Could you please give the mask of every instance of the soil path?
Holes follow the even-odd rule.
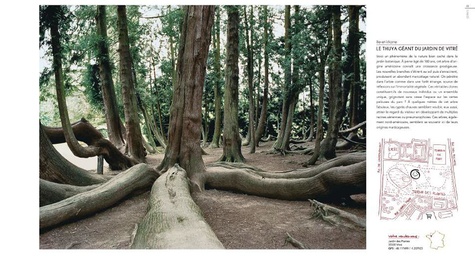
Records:
[[[286,241],[287,234],[304,244],[307,248],[316,249],[366,249],[366,230],[331,225],[324,221],[312,218],[313,209],[308,201],[285,201],[215,190],[207,190],[193,195],[194,199],[201,208],[207,221],[225,247],[229,249],[296,249]],[[104,211],[84,219],[66,224],[40,234],[40,249],[125,249],[129,248],[133,231],[144,215],[147,207],[149,192],[140,195],[131,197]],[[248,154],[248,148],[243,146],[243,152],[248,164],[270,171],[280,171],[301,168],[301,164],[310,156],[289,154],[285,156],[277,154],[267,154],[273,142],[267,142],[258,147],[255,154]],[[366,195],[353,196],[359,205],[350,207],[339,205],[332,205],[356,215],[362,218],[366,218]],[[222,149],[205,149],[208,155],[203,156],[205,163],[210,163],[216,161],[222,153]],[[147,155],[147,162],[153,166],[157,166],[164,154]],[[311,143],[297,145],[303,148],[314,145]]]

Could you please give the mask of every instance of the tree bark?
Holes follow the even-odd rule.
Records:
[[[325,90],[325,68],[328,56],[330,52],[333,37],[332,30],[331,16],[328,14],[327,25],[328,23],[326,34],[327,38],[327,42],[326,47],[321,49],[319,55],[318,82],[319,80],[319,91],[318,95],[319,99],[319,104],[317,119],[317,131],[316,135],[315,144],[312,156],[303,166],[314,165],[320,156],[320,151],[321,143],[323,139],[324,135],[323,122],[324,98]]]
[[[327,134],[320,147],[320,156],[329,159],[336,157],[335,147],[338,139],[338,134],[343,115],[344,106],[343,99],[342,77],[341,70],[341,62],[342,52],[341,37],[342,33],[341,28],[341,18],[340,20],[341,13],[340,6],[331,6],[332,13],[333,37],[332,61],[332,65],[330,73],[329,106],[330,113],[329,116],[329,126]]]
[[[221,81],[221,63],[220,40],[220,7],[216,5],[215,14],[216,12],[215,28],[213,37],[214,53],[214,70],[216,74],[216,79],[214,84],[215,108],[215,124],[212,141],[210,147],[214,148],[218,148],[220,146],[221,136],[222,112],[222,90],[220,85]]]
[[[238,116],[238,100],[239,94],[238,90],[239,74],[238,62],[239,56],[239,51],[238,47],[239,41],[239,35],[238,31],[239,25],[239,11],[237,6],[228,6],[227,9],[228,16],[227,29],[227,38],[225,82],[224,124],[223,137],[223,154],[219,160],[221,161],[240,162],[245,161],[241,151],[241,138],[239,133]]]
[[[230,169],[236,168],[249,170],[263,178],[282,179],[289,179],[308,178],[317,175],[322,172],[326,171],[332,168],[351,165],[364,161],[366,158],[366,153],[356,152],[340,156],[330,160],[324,162],[316,166],[294,170],[286,171],[275,172],[271,171],[267,171],[260,169],[254,167],[243,163],[228,163],[220,162],[209,164],[208,163],[207,167],[222,167]]]
[[[138,163],[137,161],[124,155],[124,154],[107,139],[103,138],[102,134],[87,121],[84,118],[79,121],[72,124],[71,126],[73,133],[78,140],[84,142],[90,147],[94,147],[99,149],[97,156],[102,155],[108,164],[111,170],[124,170]],[[56,144],[66,142],[64,128],[42,126],[51,143]]]
[[[148,210],[146,215],[138,225],[136,233],[131,247],[138,249],[210,249],[212,248],[223,249],[223,246],[205,220],[200,209],[193,200],[190,194],[189,184],[186,171],[177,165],[175,165],[157,179],[154,184],[151,191]]]
[[[59,111],[61,122],[64,132],[65,139],[69,147],[74,155],[79,157],[86,158],[98,155],[100,149],[96,147],[84,147],[79,144],[71,128],[64,89],[64,80],[62,66],[62,57],[61,36],[59,30],[59,19],[61,16],[61,11],[59,6],[53,6],[53,12],[52,21],[50,25],[51,39],[51,45],[53,56],[53,66],[55,78],[55,86]]]
[[[184,6],[184,19],[181,36],[177,65],[177,83],[174,90],[172,107],[170,113],[169,140],[164,159],[157,169],[162,173],[172,167],[177,163],[186,170],[192,180],[196,178],[205,170],[200,143],[200,135],[202,116],[202,98],[206,68],[206,62],[208,55],[211,36],[211,27],[213,26],[214,10],[214,6]]]
[[[284,49],[285,53],[283,70],[284,68],[284,90],[282,106],[282,111],[280,127],[278,134],[277,139],[273,146],[274,149],[278,151],[284,151],[289,149],[285,146],[284,137],[288,127],[287,123],[291,104],[292,100],[291,83],[291,40],[290,29],[291,25],[290,18],[290,5],[285,5],[284,26]]]
[[[140,128],[140,123],[138,113],[136,93],[133,79],[132,64],[132,58],[130,53],[127,21],[126,6],[118,6],[117,9],[118,20],[119,42],[120,72],[120,77],[122,90],[122,94],[125,118],[125,124],[127,135],[127,145],[130,156],[139,162],[145,162],[145,150],[142,143],[142,136]]]
[[[146,189],[150,187],[158,176],[157,172],[143,163],[141,163],[119,174],[110,180],[93,189],[86,192],[80,193],[56,203],[44,206],[40,208],[40,229],[52,227],[64,222],[85,217],[107,208],[113,205],[134,191]]]
[[[268,11],[267,6],[264,6],[264,37],[263,36],[264,42],[264,86],[262,102],[261,111],[258,124],[256,131],[256,145],[258,145],[262,137],[263,137],[267,120],[267,112],[268,98],[269,76],[269,49],[268,40],[269,24],[267,20],[268,18]]]
[[[333,201],[343,199],[355,194],[366,193],[366,160],[354,164],[330,168],[320,172],[313,176],[289,179],[280,179],[266,178],[251,170],[234,169],[230,169],[222,167],[208,167],[205,176],[206,185],[211,188],[235,191],[258,196],[288,200],[300,200],[315,199],[323,201]]]
[[[249,125],[248,129],[250,152],[248,153],[255,153],[256,143],[255,126],[254,119],[255,115],[254,98],[254,85],[253,50],[253,32],[251,27],[253,26],[253,6],[251,5],[250,19],[250,23],[248,22],[247,13],[247,7],[244,7],[245,22],[245,26],[247,55],[247,67],[248,85],[249,95],[248,99],[249,105]]]
[[[40,179],[40,206],[43,206],[58,202],[65,199],[75,195],[81,193],[91,190],[99,186],[99,184],[92,185],[86,186],[77,186],[66,184],[62,184],[51,182],[46,180]]]
[[[351,95],[349,108],[350,120],[350,127],[357,125],[361,120],[359,116],[361,90],[360,79],[360,61],[359,57],[360,47],[359,42],[360,38],[359,27],[359,11],[361,8],[361,6],[348,6],[349,20],[348,47],[348,60],[350,64],[349,68],[352,72],[350,75],[350,93]]]
[[[123,148],[125,144],[122,137],[121,124],[118,107],[111,70],[111,63],[109,53],[106,18],[106,6],[97,6],[96,22],[96,26],[99,39],[97,44],[98,48],[98,53],[97,57],[100,71],[101,85],[101,89],[104,103],[105,113],[109,139],[119,150]]]

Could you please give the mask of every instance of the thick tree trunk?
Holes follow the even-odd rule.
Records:
[[[97,156],[102,155],[108,164],[111,170],[124,170],[138,163],[137,161],[126,156],[107,139],[103,138],[102,134],[87,121],[84,118],[79,121],[72,124],[71,127],[74,134],[77,140],[84,142],[90,147],[94,147],[99,149]],[[63,128],[53,127],[41,126],[44,130],[50,141],[54,144],[62,143],[66,142],[65,136]]]
[[[223,154],[220,159],[220,161],[240,162],[245,161],[241,151],[241,138],[239,133],[238,116],[238,100],[239,94],[238,90],[239,72],[238,64],[239,52],[238,46],[239,40],[239,35],[238,31],[239,23],[239,9],[235,6],[227,6],[228,15],[227,34],[226,66],[224,115],[223,146]]]
[[[109,139],[119,150],[122,149],[125,144],[122,137],[121,124],[118,107],[111,70],[111,63],[109,53],[106,18],[106,6],[97,6],[96,24],[97,32],[99,36],[98,45],[98,53],[97,57],[100,71],[101,85],[101,89],[104,103],[105,113]]]
[[[124,6],[118,6],[117,9],[118,21],[119,43],[120,69],[120,76],[124,109],[127,138],[127,145],[130,156],[140,162],[145,162],[145,150],[142,143],[142,136],[140,128],[140,123],[138,115],[136,92],[133,80],[132,64],[132,60],[130,52],[127,22],[126,7]]]
[[[48,181],[74,185],[89,185],[102,183],[106,180],[101,175],[93,174],[74,165],[64,158],[53,146],[45,132],[42,125],[40,123],[40,129],[39,136],[40,142],[39,147],[40,153],[39,157],[40,159],[39,164],[40,170],[39,172],[40,178]]]
[[[131,248],[142,249],[210,249],[212,248],[223,249],[223,246],[205,220],[200,209],[193,200],[190,194],[189,182],[185,170],[175,165],[157,179],[152,187],[147,214],[139,224]]]
[[[135,191],[150,188],[154,181],[158,176],[157,172],[145,164],[141,163],[119,174],[110,180],[93,189],[86,192],[77,194],[73,196],[53,204],[47,205],[40,208],[40,229],[52,227],[64,222],[85,217],[107,208],[113,205],[128,195]]]
[[[158,168],[159,172],[164,172],[178,162],[187,172],[192,180],[205,170],[200,142],[202,98],[206,68],[206,62],[208,55],[211,36],[211,28],[213,24],[214,12],[214,6],[184,6],[184,19],[181,36],[177,65],[177,83],[174,90],[172,107],[170,113],[169,142],[166,150],[164,159]]]

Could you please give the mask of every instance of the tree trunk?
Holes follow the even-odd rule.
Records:
[[[285,146],[284,137],[288,127],[287,123],[290,110],[290,106],[292,101],[291,90],[291,52],[290,17],[290,5],[285,5],[284,26],[284,48],[285,52],[284,61],[284,84],[285,82],[284,90],[282,108],[282,115],[281,120],[280,129],[278,133],[277,139],[273,146],[274,149],[282,152],[289,148]]]
[[[328,17],[327,38],[327,43],[326,47],[321,49],[319,55],[318,82],[319,80],[319,91],[318,95],[319,99],[319,106],[317,118],[317,131],[316,135],[315,144],[312,156],[303,166],[314,165],[320,156],[320,151],[321,143],[323,139],[324,135],[323,122],[324,102],[325,88],[325,69],[329,53],[330,53],[333,36],[332,29],[331,16],[329,13]]]
[[[123,102],[125,118],[125,124],[127,135],[127,144],[129,153],[131,157],[140,162],[145,162],[145,150],[142,143],[142,136],[140,128],[140,123],[138,115],[136,93],[133,79],[132,64],[132,60],[130,52],[128,31],[126,10],[126,6],[117,6],[118,20],[119,42],[120,70],[120,76],[122,91]]]
[[[321,145],[320,152],[320,156],[329,159],[336,157],[335,147],[338,139],[338,134],[343,115],[344,106],[343,99],[342,79],[341,68],[342,45],[341,44],[341,21],[340,17],[341,13],[340,6],[332,6],[332,17],[333,33],[332,67],[330,73],[329,107],[330,112],[329,117],[329,127],[326,136]]]
[[[351,72],[350,79],[350,94],[351,94],[349,110],[350,118],[350,127],[356,126],[361,120],[359,116],[361,89],[360,80],[360,64],[359,55],[360,49],[359,42],[360,38],[359,27],[359,11],[362,6],[348,6],[349,20],[348,48],[348,59],[350,64],[349,68]]]
[[[53,18],[50,26],[51,36],[51,44],[53,56],[53,66],[55,77],[55,86],[61,123],[64,131],[64,136],[71,151],[76,156],[84,158],[93,157],[99,154],[99,147],[84,147],[79,144],[71,128],[64,90],[64,80],[62,66],[62,57],[61,38],[59,30],[59,27],[60,7],[55,5],[53,12],[57,13],[52,16]]]
[[[206,68],[206,62],[208,55],[211,36],[211,27],[213,26],[214,6],[184,6],[184,19],[181,36],[177,65],[177,83],[174,89],[173,100],[170,113],[169,140],[164,159],[158,167],[159,172],[164,172],[177,163],[186,170],[192,180],[200,178],[198,176],[205,170],[200,143],[200,134],[202,117],[202,98]]]
[[[106,6],[97,6],[96,23],[97,32],[99,36],[98,44],[98,53],[97,57],[100,71],[101,85],[101,89],[104,103],[105,113],[109,139],[119,150],[122,149],[125,144],[122,137],[121,124],[118,107],[111,70],[111,63],[109,53],[106,18]]]
[[[170,168],[155,181],[150,194],[149,207],[146,215],[138,225],[136,233],[131,247],[138,249],[212,249],[210,248],[225,249],[205,220],[200,209],[193,200],[190,194],[190,190],[187,175],[185,170],[176,165]]]
[[[91,190],[83,193],[78,194],[53,204],[47,205],[40,208],[40,229],[43,229],[58,225],[63,222],[81,218],[90,215],[107,208],[113,205],[134,191],[150,188],[154,181],[158,176],[157,172],[143,163],[141,163],[119,174],[110,180]]]
[[[247,73],[248,79],[249,101],[249,123],[248,132],[249,138],[250,154],[255,153],[256,142],[254,116],[255,109],[254,104],[254,72],[253,63],[254,65],[253,58],[253,32],[251,27],[253,26],[253,6],[251,5],[250,19],[250,23],[248,22],[247,13],[247,7],[244,7],[245,23],[246,42],[247,54]]]
[[[153,125],[150,117],[149,116],[145,105],[141,99],[139,95],[137,95],[137,98],[138,106],[141,111],[144,118],[146,131],[147,137],[148,139],[153,140],[152,135],[152,131]],[[148,153],[154,153],[156,152],[155,147],[155,145],[150,145],[144,137],[142,134],[142,143],[144,147]]]
[[[215,28],[213,37],[214,51],[214,70],[216,74],[216,78],[214,86],[215,106],[215,124],[213,136],[212,141],[210,147],[214,148],[218,148],[220,145],[221,135],[222,113],[222,92],[220,84],[221,80],[221,65],[220,42],[220,7],[217,5],[215,10],[216,14]]]
[[[110,169],[115,170],[124,170],[138,163],[138,162],[133,159],[126,156],[108,140],[104,138],[100,132],[91,125],[88,121],[83,118],[79,121],[72,124],[71,126],[73,133],[78,140],[84,142],[90,147],[94,147],[99,149],[97,156],[102,155],[108,164]],[[54,144],[66,142],[64,129],[62,128],[42,126],[50,141]]]
[[[259,115],[259,120],[256,132],[256,146],[263,136],[267,120],[267,112],[268,98],[269,76],[269,48],[268,42],[269,30],[268,15],[268,11],[267,6],[264,6],[264,37],[263,36],[264,42],[264,86],[262,103],[260,117]]]
[[[241,151],[241,138],[239,133],[238,116],[238,100],[239,94],[238,90],[239,74],[238,62],[239,56],[239,51],[238,47],[239,41],[239,35],[238,31],[239,23],[239,11],[237,6],[228,6],[227,9],[228,14],[227,31],[227,38],[225,84],[224,122],[223,139],[223,154],[219,161],[240,162],[245,161]]]

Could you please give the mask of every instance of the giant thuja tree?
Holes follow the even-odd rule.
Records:
[[[178,50],[177,69],[177,82],[175,83],[172,106],[170,113],[169,139],[169,143],[165,152],[165,157],[157,169],[164,172],[177,163],[185,169],[192,178],[204,171],[204,164],[201,155],[200,139],[202,98],[206,67],[206,63],[211,36],[211,30],[213,19],[214,9],[211,7],[189,7],[185,7],[185,16],[182,28],[182,33],[180,37],[180,46]]]
[[[351,195],[365,192],[366,182],[365,153],[356,153],[330,160],[314,168],[277,173],[260,170],[243,165],[224,162],[219,162],[205,166],[201,155],[200,136],[202,98],[208,52],[210,42],[214,8],[207,6],[184,6],[185,16],[180,39],[177,67],[177,81],[174,92],[169,132],[169,140],[164,159],[157,168],[162,174],[156,180],[158,174],[143,164],[139,164],[92,189],[41,208],[40,213],[40,228],[55,225],[62,221],[92,214],[119,200],[124,193],[130,193],[132,188],[151,186],[151,181],[155,180],[151,189],[149,206],[147,213],[139,224],[132,244],[132,248],[224,248],[201,216],[199,209],[190,196],[189,180],[197,194],[206,187],[228,190],[273,198],[292,200],[323,199],[337,199]],[[236,24],[234,11],[232,6],[229,10],[230,19]]]

